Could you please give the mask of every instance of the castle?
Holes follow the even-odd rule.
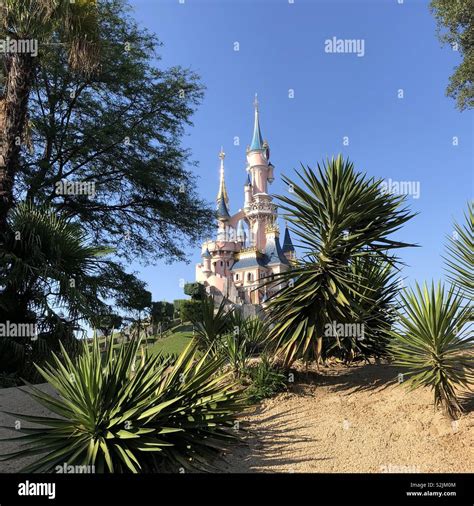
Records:
[[[196,266],[196,281],[202,283],[210,294],[226,298],[236,304],[261,304],[281,286],[277,279],[273,284],[266,282],[273,279],[276,274],[288,270],[295,257],[295,252],[288,228],[286,228],[282,246],[280,245],[279,228],[277,222],[277,208],[268,192],[268,185],[274,181],[274,167],[270,161],[270,152],[268,142],[263,140],[260,128],[258,103],[256,96],[254,104],[254,127],[252,140],[247,149],[247,177],[244,187],[244,207],[231,216],[224,174],[224,162],[225,154],[222,148],[219,154],[220,162],[220,182],[216,203],[217,224],[216,239],[205,241],[202,247],[202,262]]]

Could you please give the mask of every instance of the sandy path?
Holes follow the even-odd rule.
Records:
[[[462,417],[454,426],[439,412],[433,412],[431,391],[427,390],[409,392],[397,384],[397,369],[388,365],[370,365],[347,368],[340,366],[322,369],[322,377],[311,373],[305,382],[301,373],[299,381],[289,392],[263,402],[248,419],[251,432],[247,438],[248,447],[241,448],[226,457],[225,472],[474,472],[474,424],[473,399],[466,405],[470,412]]]

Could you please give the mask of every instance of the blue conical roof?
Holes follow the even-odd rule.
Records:
[[[295,250],[294,245],[293,247],[292,241],[288,227],[285,228],[285,233],[284,238],[282,251],[285,253],[290,252],[294,252]]]
[[[207,247],[205,251],[201,256],[204,258],[211,258],[211,255],[208,248]]]
[[[263,140],[260,129],[259,120],[259,114],[257,98],[256,96],[254,104],[255,106],[255,111],[254,128],[252,140],[250,147],[250,150],[259,150],[263,149]]]
[[[273,236],[271,237],[267,237],[267,241],[265,249],[266,263],[269,265],[281,263],[288,264],[288,259],[285,257],[281,248],[278,236]]]
[[[247,173],[247,179],[245,185],[246,186],[252,186],[250,175],[251,174]]]
[[[222,219],[225,220],[230,218],[230,215],[226,205],[224,196],[222,194],[217,201],[217,206],[216,211],[217,209],[217,215],[218,219]]]
[[[246,234],[243,222],[243,220],[239,220],[237,227],[237,239],[238,241],[245,242],[246,238]]]

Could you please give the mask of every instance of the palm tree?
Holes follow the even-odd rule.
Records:
[[[397,230],[414,215],[402,207],[405,197],[382,192],[380,188],[381,181],[356,172],[351,162],[339,156],[318,167],[318,172],[303,167],[303,174],[297,173],[304,184],[301,186],[284,177],[291,190],[290,196],[280,196],[281,206],[292,230],[296,234],[304,253],[291,270],[280,277],[289,284],[270,299],[268,306],[270,322],[274,325],[270,336],[286,366],[298,358],[307,360],[315,359],[319,362],[322,353],[323,337],[328,325],[334,322],[346,322],[354,319],[354,315],[363,316],[355,298],[369,296],[356,291],[359,279],[350,266],[355,259],[367,256],[378,257],[392,264],[397,260],[388,256],[389,251],[412,245],[388,239],[389,235]]]
[[[30,203],[20,203],[9,216],[9,224],[15,235],[10,237],[5,247],[0,266],[2,274],[2,291],[0,295],[0,321],[8,321],[20,324],[38,324],[37,314],[41,314],[40,336],[35,342],[28,338],[20,340],[16,338],[1,340],[0,358],[6,358],[6,362],[1,361],[0,369],[12,368],[20,371],[28,360],[25,351],[31,351],[32,357],[37,352],[43,357],[63,338],[73,338],[72,325],[59,315],[57,309],[67,307],[70,318],[88,317],[106,307],[97,297],[100,289],[97,285],[96,275],[100,262],[100,257],[113,251],[111,249],[90,245],[86,236],[79,223],[73,223],[58,215],[49,207],[36,207]],[[7,358],[16,357],[16,366]]]
[[[406,384],[412,388],[429,385],[434,391],[434,400],[435,406],[441,405],[452,419],[457,419],[462,411],[455,389],[460,386],[470,387],[474,380],[474,358],[473,354],[474,336],[470,331],[469,318],[469,307],[462,305],[462,296],[455,287],[450,287],[447,293],[439,282],[436,289],[433,282],[429,290],[425,283],[422,290],[417,283],[416,289],[401,294],[404,310],[400,314],[400,326],[392,332],[395,339],[390,345],[396,363],[408,369],[407,374],[409,378]]]
[[[447,247],[449,256],[446,260],[448,268],[449,276],[450,281],[463,290],[466,296],[472,301],[474,298],[474,201],[468,203],[468,212],[465,216],[466,222],[463,226],[455,222],[455,235],[449,239],[449,242]]]
[[[94,71],[98,65],[98,33],[95,0],[84,0],[73,2],[69,0],[3,0],[0,4],[0,37],[17,43],[21,41],[35,41],[41,44],[65,44],[67,48],[71,67],[86,73]],[[31,51],[9,52],[3,57],[4,89],[0,97],[0,190],[0,235],[7,231],[7,214],[13,203],[13,189],[15,175],[20,166],[20,147],[19,139],[24,139],[28,108],[28,101],[37,60],[36,55]]]

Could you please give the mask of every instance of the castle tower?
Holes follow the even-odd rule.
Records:
[[[273,166],[270,162],[270,152],[268,143],[263,138],[261,133],[259,117],[259,106],[256,94],[254,104],[254,127],[251,145],[247,149],[247,170],[249,173],[252,193],[251,196],[251,202],[246,209],[246,214],[250,224],[251,239],[252,245],[256,247],[259,251],[264,251],[266,242],[266,238],[265,231],[267,226],[273,224],[277,216],[276,205],[272,203],[272,199],[268,192],[268,184],[273,183]],[[247,192],[248,185],[246,185],[245,191]]]

